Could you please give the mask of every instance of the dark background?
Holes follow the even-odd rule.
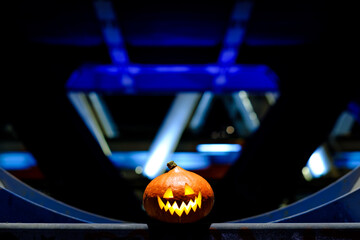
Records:
[[[222,180],[213,185],[217,195],[215,208],[211,219],[221,221],[244,217],[276,208],[284,198],[291,196],[301,180],[300,171],[313,151],[326,140],[337,118],[350,101],[358,101],[357,74],[358,39],[356,35],[357,14],[354,6],[348,3],[330,3],[326,1],[256,1],[246,29],[246,36],[240,48],[236,63],[266,64],[274,70],[279,78],[280,98],[263,119],[257,132],[247,138],[241,157]],[[2,4],[2,35],[1,124],[11,123],[15,136],[2,135],[3,142],[13,137],[23,143],[26,149],[34,155],[47,181],[47,191],[58,199],[90,211],[116,218],[140,222],[146,220],[141,204],[133,194],[131,187],[118,173],[103,154],[66,97],[65,84],[72,72],[84,63],[107,64],[111,62],[91,1],[14,1]],[[227,27],[234,1],[175,1],[167,2],[129,1],[115,1],[114,5],[130,60],[134,63],[189,64],[207,64],[216,62]],[[114,110],[114,116],[120,129],[124,130],[123,139],[152,139],[174,96],[104,96],[110,108]],[[215,125],[226,125],[227,120],[214,116],[209,121],[208,131],[197,137],[208,137]],[[238,209],[228,209],[229,201],[237,205]],[[230,189],[234,191],[229,198],[227,193]]]

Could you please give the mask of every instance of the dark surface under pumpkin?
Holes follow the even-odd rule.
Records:
[[[189,223],[197,221],[208,215],[213,207],[214,201],[214,193],[209,183],[203,178],[197,174],[186,170],[178,166],[173,161],[168,164],[170,171],[159,176],[150,182],[144,191],[143,200],[144,207],[148,215],[153,218],[164,222],[175,223]]]

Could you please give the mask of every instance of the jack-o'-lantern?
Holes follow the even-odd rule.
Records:
[[[154,179],[149,183],[144,192],[143,199],[144,208],[149,216],[161,221],[173,223],[188,223],[197,221],[210,213],[214,203],[214,193],[209,183],[203,178],[197,174],[183,169],[172,161],[167,164],[170,170]]]

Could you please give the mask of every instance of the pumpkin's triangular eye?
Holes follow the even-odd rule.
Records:
[[[194,194],[194,191],[193,190],[189,185],[185,184],[185,195],[189,195]]]
[[[173,198],[173,194],[171,188],[168,188],[165,193],[164,192],[163,198]]]

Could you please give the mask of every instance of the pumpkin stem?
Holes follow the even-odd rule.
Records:
[[[173,161],[171,161],[167,163],[167,167],[171,170],[176,167],[177,167],[177,164]]]

